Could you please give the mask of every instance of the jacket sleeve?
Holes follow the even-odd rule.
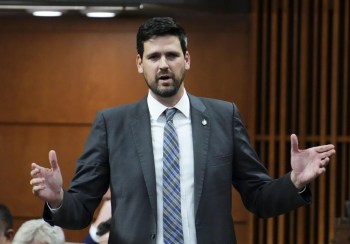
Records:
[[[293,184],[290,177],[290,172],[277,179],[273,179],[269,174],[267,170],[260,161],[256,153],[250,144],[247,132],[242,122],[240,114],[236,106],[233,104],[234,107],[233,111],[234,115],[233,124],[234,158],[233,161],[233,184],[240,194],[245,207],[256,215],[265,218],[287,213],[292,210],[309,203],[310,195],[309,188],[301,195],[298,190]]]
[[[95,210],[98,206],[104,194],[107,190],[109,186],[109,163],[107,139],[107,130],[103,114],[99,112],[93,124],[92,128],[85,145],[84,151],[80,158],[77,160],[75,176],[73,178],[68,189],[64,191],[64,196],[62,205],[58,210],[53,213],[45,203],[43,218],[52,225],[57,225],[69,229],[82,229],[89,225],[92,219]]]

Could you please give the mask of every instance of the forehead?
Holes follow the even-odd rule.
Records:
[[[166,36],[159,36],[153,37],[145,42],[144,43],[144,52],[147,53],[160,52],[171,51],[175,51],[182,52],[180,41],[178,37],[176,36],[168,35],[164,35]]]

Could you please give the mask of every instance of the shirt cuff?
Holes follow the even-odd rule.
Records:
[[[301,190],[300,189],[298,193],[301,194],[306,191],[307,187],[307,185],[305,185]]]
[[[305,201],[308,203],[312,202],[311,201],[311,194],[309,185],[307,184],[308,185],[304,186],[305,187],[298,192],[298,193],[304,200]]]
[[[97,243],[99,243],[99,239],[101,238],[97,235],[97,227],[96,227],[93,225],[91,225],[89,229],[89,232],[91,239]]]
[[[46,204],[51,212],[52,213],[54,214],[55,213],[61,208],[62,204],[57,208],[52,208],[48,202],[46,202]]]

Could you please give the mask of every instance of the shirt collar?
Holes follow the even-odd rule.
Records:
[[[165,106],[158,101],[151,95],[149,90],[147,98],[147,102],[150,113],[151,119],[157,120],[168,107]],[[182,114],[188,118],[190,117],[190,104],[188,96],[186,91],[185,90],[183,95],[179,101],[174,107],[178,109]]]

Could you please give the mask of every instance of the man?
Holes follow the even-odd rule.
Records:
[[[299,150],[296,134],[291,136],[291,161],[292,171],[278,179],[272,179],[259,160],[250,144],[238,110],[234,104],[218,100],[196,97],[187,93],[184,86],[185,72],[190,69],[190,55],[187,49],[187,38],[184,30],[171,18],[152,18],[140,26],[137,35],[137,69],[144,77],[149,89],[148,95],[139,102],[105,110],[98,113],[82,155],[78,160],[76,174],[67,190],[62,190],[62,179],[55,152],[49,151],[50,170],[33,163],[31,184],[33,193],[46,202],[44,216],[50,223],[72,229],[79,229],[88,225],[103,195],[110,185],[112,205],[112,217],[109,243],[236,243],[231,212],[231,191],[232,185],[238,190],[245,205],[252,213],[264,218],[278,215],[309,203],[310,195],[307,185],[325,171],[330,158],[335,152],[333,145],[325,145],[304,150]]]
[[[1,204],[0,205],[0,244],[3,244],[12,243],[12,241],[14,234],[13,225],[13,221],[12,216],[9,210],[5,205]]]

